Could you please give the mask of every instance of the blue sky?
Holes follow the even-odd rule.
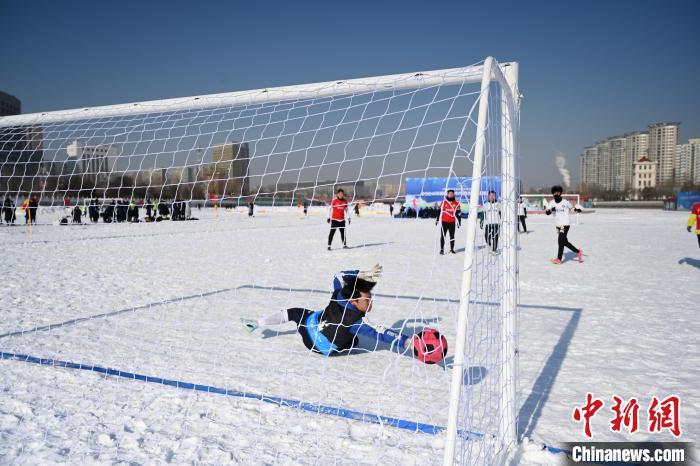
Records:
[[[700,136],[700,29],[698,23],[700,1],[577,2],[522,1],[518,2],[429,2],[421,1],[285,2],[141,1],[101,2],[75,1],[57,2],[0,0],[2,27],[0,89],[22,99],[24,113],[330,80],[461,66],[477,62],[490,54],[501,61],[518,60],[521,64],[520,86],[524,95],[521,118],[521,173],[526,185],[546,185],[561,181],[553,161],[557,150],[566,154],[575,184],[578,180],[578,157],[583,147],[601,138],[643,128],[656,121],[681,121],[681,140]]]

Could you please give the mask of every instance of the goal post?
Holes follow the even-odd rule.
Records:
[[[509,64],[502,70],[490,56],[484,64],[481,86],[474,155],[473,180],[479,179],[483,170],[489,107],[489,94],[492,80],[497,80],[501,86],[500,98],[501,170],[502,189],[504,246],[502,258],[503,290],[500,303],[502,359],[499,406],[500,416],[499,430],[496,435],[496,458],[503,458],[509,448],[516,443],[516,373],[517,291],[517,236],[515,231],[517,219],[518,178],[516,170],[516,131],[518,127],[518,63]],[[474,277],[476,244],[477,216],[470,215],[468,219],[462,288],[457,325],[457,345],[453,369],[446,443],[444,461],[445,466],[454,465],[457,445],[458,418],[464,396],[463,377],[466,359],[465,349],[470,311],[474,298],[472,283]],[[469,212],[478,210],[480,183],[473,182],[470,198]],[[460,455],[456,455],[459,460],[464,458]]]
[[[273,403],[290,414],[270,414],[269,406],[241,409],[241,431],[256,439],[298,435],[304,425],[331,436],[359,438],[357,423],[373,424],[376,441],[393,448],[398,456],[385,457],[383,451],[351,461],[399,462],[402,448],[419,459],[442,456],[444,465],[502,462],[517,443],[518,267],[517,205],[520,185],[518,162],[519,101],[518,62],[500,63],[490,56],[483,62],[465,67],[4,117],[0,119],[0,215],[16,245],[37,240],[57,248],[33,248],[24,260],[41,262],[43,254],[65,254],[62,243],[79,240],[112,241],[106,251],[128,250],[148,257],[149,274],[162,289],[146,297],[117,281],[128,278],[104,272],[91,286],[115,286],[101,308],[90,307],[80,283],[67,283],[63,291],[51,285],[59,280],[50,267],[36,272],[40,301],[30,301],[0,324],[1,359],[83,370],[171,387],[241,398],[246,403]],[[385,270],[373,293],[378,326],[412,338],[431,328],[447,337],[449,352],[439,364],[425,364],[410,351],[357,337],[356,355],[323,358],[290,327],[248,331],[240,322],[283,308],[322,311],[332,295],[326,289],[337,271],[367,267],[379,262]],[[293,452],[317,451],[301,439],[297,450],[259,440],[239,459],[273,461]],[[349,204],[343,222],[341,252],[328,206],[342,189]],[[454,188],[464,223],[445,220],[443,199]],[[66,266],[65,276],[82,276],[98,257],[85,256]],[[162,256],[186,249],[181,270]],[[331,448],[317,462],[346,460]],[[81,392],[86,404],[101,402],[94,390]],[[20,225],[40,224],[28,240]],[[425,435],[444,436],[444,443],[419,440]],[[36,303],[52,299],[58,304],[51,311]],[[120,394],[126,405],[144,394]],[[487,214],[492,196],[499,215]],[[50,225],[81,225],[78,229]]]

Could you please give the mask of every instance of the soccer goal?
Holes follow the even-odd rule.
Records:
[[[497,464],[516,446],[518,313],[517,157],[519,118],[518,63],[499,63],[492,58],[467,67],[5,117],[0,119],[0,184],[4,242],[9,246],[2,259],[18,283],[32,283],[22,300],[9,291],[1,295],[0,353],[9,372],[0,385],[11,396],[34,379],[46,382],[33,402],[48,413],[57,410],[82,424],[30,423],[30,417],[5,433],[9,444],[32,442],[57,461],[68,459],[198,462],[391,463]],[[447,190],[454,190],[462,216],[449,214],[443,204]],[[65,452],[64,440],[84,428],[89,430]],[[148,447],[158,434],[178,445]],[[493,190],[497,206],[486,205]]]

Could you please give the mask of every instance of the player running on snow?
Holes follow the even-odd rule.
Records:
[[[562,263],[564,247],[566,247],[577,254],[578,261],[583,263],[583,251],[571,244],[568,240],[567,235],[570,228],[570,211],[581,212],[580,206],[572,206],[568,200],[562,198],[563,188],[557,185],[552,187],[553,200],[547,203],[545,211],[546,215],[554,215],[555,224],[558,234],[558,251],[557,258],[551,260],[552,263],[558,265]]]
[[[343,248],[348,249],[345,233],[345,221],[348,203],[344,195],[345,194],[343,189],[338,189],[335,199],[331,202],[330,207],[329,215],[327,222],[331,224],[331,226],[328,238],[328,250],[331,250],[331,246],[336,229],[339,230],[341,239],[343,244]],[[348,223],[350,220],[348,217]]]
[[[440,216],[438,220],[436,220],[436,225],[441,222],[440,250],[440,254],[444,255],[445,238],[449,232],[450,238],[450,253],[456,254],[454,249],[455,243],[455,226],[461,226],[461,207],[459,202],[455,198],[455,194],[454,190],[450,189],[446,192],[446,196],[441,205],[440,212]]]
[[[691,233],[693,224],[695,224],[695,232],[697,236],[698,242],[699,247],[700,245],[700,202],[698,203],[694,203],[691,208],[689,217],[687,225],[687,231]]]
[[[402,353],[408,350],[415,351],[414,345],[421,344],[422,333],[409,337],[394,330],[371,326],[366,320],[366,314],[372,310],[372,290],[381,274],[382,268],[379,264],[366,271],[353,270],[340,272],[334,276],[332,297],[325,309],[316,311],[300,308],[294,308],[278,311],[268,316],[256,320],[241,318],[242,323],[251,334],[259,327],[264,326],[280,325],[289,322],[294,322],[305,346],[314,352],[327,356],[345,354],[358,345],[358,336],[363,335],[376,343],[380,341],[390,344],[392,350]],[[441,347],[434,351],[442,351]]]

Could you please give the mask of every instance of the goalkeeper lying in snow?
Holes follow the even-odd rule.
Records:
[[[368,271],[351,270],[341,272],[335,275],[333,282],[334,290],[330,301],[324,310],[312,311],[307,309],[295,308],[278,311],[266,317],[257,320],[241,319],[249,332],[253,332],[260,326],[280,325],[290,321],[294,321],[306,347],[318,353],[329,356],[346,352],[358,344],[358,335],[391,344],[391,349],[401,352],[413,348],[413,342],[417,335],[410,338],[391,329],[376,329],[363,320],[372,307],[372,291],[383,268],[378,264]]]

